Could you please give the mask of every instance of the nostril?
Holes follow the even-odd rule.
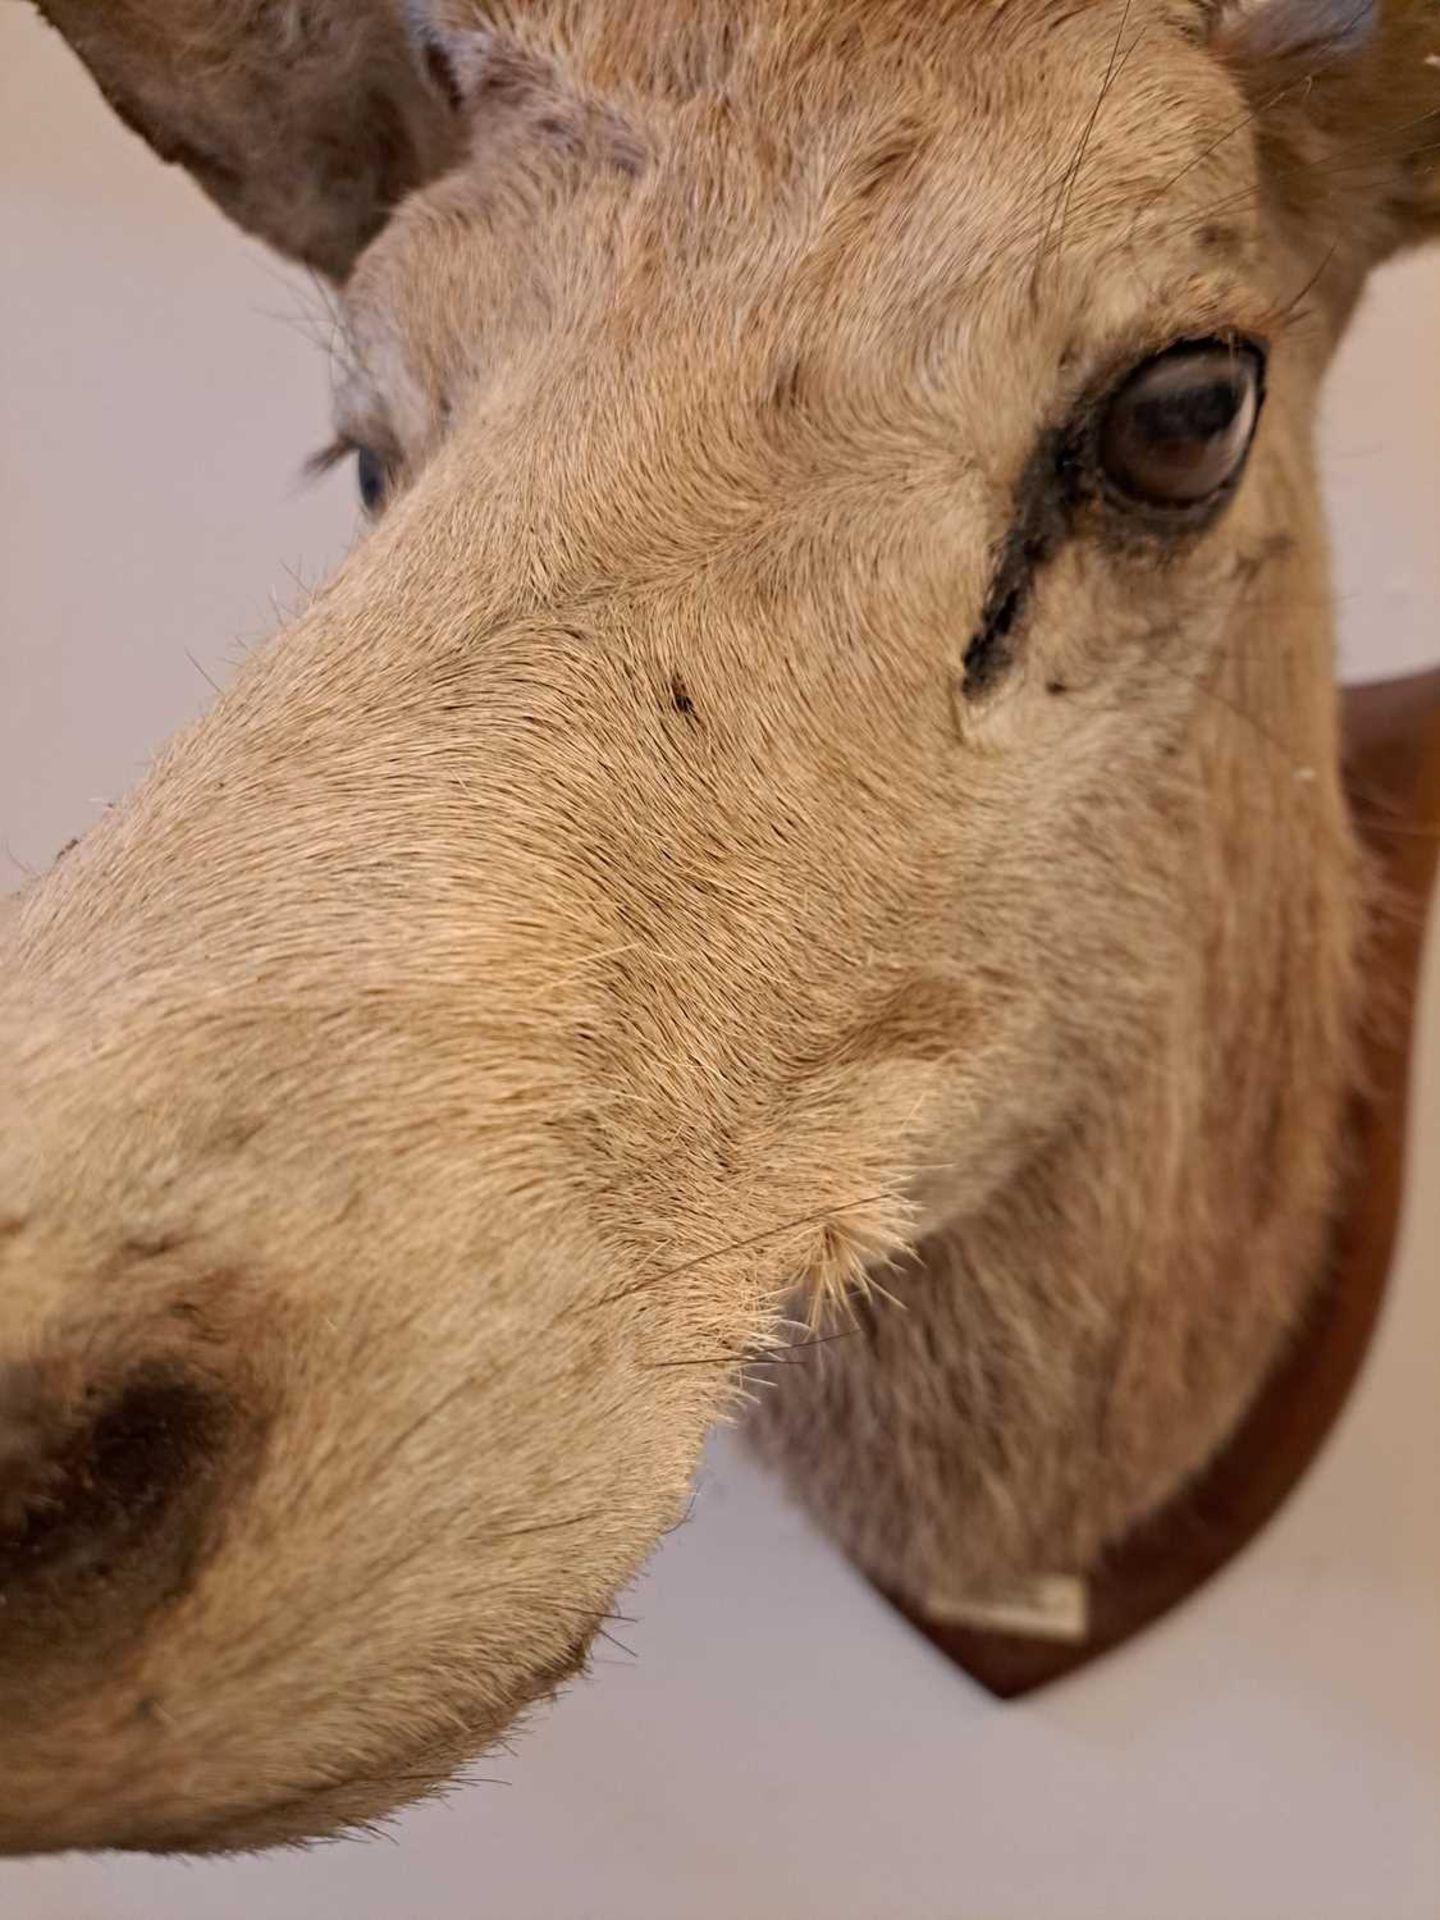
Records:
[[[204,1494],[226,1449],[229,1403],[218,1387],[169,1361],[141,1367],[118,1383],[79,1382],[75,1367],[8,1367],[0,1371],[0,1610],[0,1638],[29,1620],[37,1632],[54,1632],[102,1596],[107,1606],[123,1592],[140,1587],[153,1604],[155,1576],[166,1568],[171,1583],[192,1555],[203,1523]]]

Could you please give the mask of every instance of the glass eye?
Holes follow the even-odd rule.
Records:
[[[1181,343],[1140,364],[1109,399],[1101,417],[1097,445],[1099,467],[1111,487],[1130,500],[1152,508],[1183,510],[1204,506],[1233,486],[1243,468],[1263,402],[1265,361],[1261,349],[1252,343],[1207,340]]]
[[[371,447],[362,445],[356,448],[356,470],[357,486],[362,506],[367,515],[373,516],[379,513],[384,505],[389,492],[392,478],[390,467],[384,458]]]

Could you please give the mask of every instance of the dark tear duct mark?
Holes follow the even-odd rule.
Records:
[[[1074,454],[1065,435],[1052,431],[1041,436],[1016,489],[1015,516],[1003,543],[979,624],[964,653],[961,689],[966,698],[977,698],[987,693],[1014,663],[1017,647],[1015,631],[1028,602],[1036,573],[1053,555],[1068,533],[1073,489],[1069,479]]]
[[[1014,661],[1012,633],[1022,607],[1028,595],[1029,569],[1022,560],[1006,558],[1002,562],[980,626],[967,647],[963,662],[963,690],[968,697],[977,697],[990,689]]]

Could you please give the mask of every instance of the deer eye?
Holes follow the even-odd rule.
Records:
[[[371,447],[359,444],[356,448],[356,478],[361,504],[366,514],[373,517],[379,513],[385,504],[394,477],[391,466],[384,456]]]
[[[1095,444],[1099,469],[1109,488],[1127,501],[1152,509],[1192,511],[1212,503],[1236,484],[1245,463],[1263,401],[1265,360],[1261,349],[1251,342],[1206,340],[1181,343],[1143,362],[1129,374],[1103,407]]]

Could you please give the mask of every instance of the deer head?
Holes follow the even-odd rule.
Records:
[[[1084,1555],[1201,1461],[1245,1402],[1301,1302],[1330,1201],[1360,890],[1339,790],[1310,417],[1323,367],[1371,263],[1440,217],[1432,151],[1440,33],[1428,4],[864,0],[533,4],[43,0],[118,109],[244,223],[344,282],[340,430],[376,523],[332,582],[17,910],[0,977],[0,1845],[225,1848],[298,1838],[369,1818],[439,1781],[576,1668],[613,1595],[680,1510],[696,1452],[749,1354],[917,1245],[944,1284],[967,1387],[974,1487],[928,1542],[897,1541],[836,1487],[827,1433],[884,1450],[874,1400],[774,1395],[770,1441],[843,1538],[872,1563],[959,1554],[980,1578]]]

